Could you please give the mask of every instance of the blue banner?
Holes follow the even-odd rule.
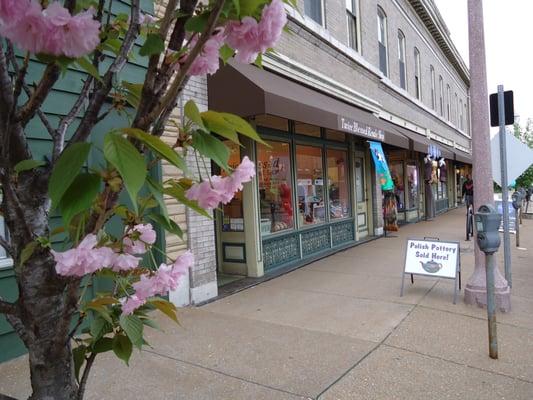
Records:
[[[389,191],[394,189],[394,185],[384,153],[380,142],[369,141],[370,145],[370,149],[375,165],[379,183],[381,184],[381,189],[384,191]]]

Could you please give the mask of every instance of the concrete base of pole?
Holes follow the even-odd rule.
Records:
[[[476,265],[474,272],[465,287],[464,296],[464,300],[466,304],[475,305],[485,308],[487,304],[486,281],[486,273],[484,265]],[[496,309],[502,312],[511,312],[511,292],[507,282],[500,272],[498,268],[495,268],[495,297]]]

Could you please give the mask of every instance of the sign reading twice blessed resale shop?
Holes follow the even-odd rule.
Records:
[[[460,290],[460,249],[459,242],[447,242],[434,239],[407,239],[405,262],[402,275],[402,283],[401,296],[403,295],[405,274],[411,274],[411,282],[414,282],[413,275],[418,275],[433,276],[437,278],[443,278],[454,279],[456,282],[454,293],[454,305],[456,301],[457,289],[458,284]]]
[[[385,135],[383,130],[364,124],[349,118],[343,116],[339,116],[338,119],[339,130],[366,137],[373,140],[384,141],[385,139]]]

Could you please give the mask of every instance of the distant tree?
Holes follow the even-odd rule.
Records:
[[[533,148],[533,119],[529,117],[526,123],[523,127],[518,123],[515,123],[513,129],[514,136],[527,145],[531,148]],[[525,172],[516,179],[516,183],[517,187],[522,187],[527,188],[533,185],[533,165],[531,165]]]

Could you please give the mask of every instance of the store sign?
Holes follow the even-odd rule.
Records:
[[[404,266],[402,276],[401,296],[403,295],[404,287],[404,278],[406,274],[410,274],[413,283],[413,275],[417,275],[432,276],[436,278],[446,278],[455,280],[454,297],[454,305],[457,297],[457,291],[460,286],[460,246],[459,242],[447,242],[434,239],[426,239],[408,239],[406,249]]]
[[[339,130],[366,137],[370,139],[382,141],[386,140],[385,139],[385,135],[383,130],[364,124],[349,118],[342,116],[338,116],[338,126]]]

